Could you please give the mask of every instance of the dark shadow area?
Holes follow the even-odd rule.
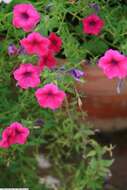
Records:
[[[113,158],[115,158],[114,162],[111,168],[112,177],[107,181],[106,182],[106,190],[109,190],[109,187],[110,185],[114,187],[113,190],[127,190],[127,130],[122,130],[124,131],[120,131],[112,133],[98,133],[96,134],[96,138],[101,144],[106,145],[106,146],[111,144],[115,147],[113,151]]]

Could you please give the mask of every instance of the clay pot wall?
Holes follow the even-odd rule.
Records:
[[[83,94],[84,94],[85,98],[82,98],[83,106],[83,110],[87,112],[88,116],[88,120],[92,122],[94,127],[103,131],[114,131],[123,129],[127,128],[127,83],[125,80],[124,83],[124,87],[120,94],[117,94],[116,88],[118,80],[119,79],[115,79],[109,80],[97,66],[85,65],[84,70],[86,74],[85,79],[86,79],[86,83],[85,84],[79,83],[77,85],[78,91]]]

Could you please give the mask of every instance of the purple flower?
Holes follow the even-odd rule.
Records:
[[[13,56],[17,55],[18,50],[14,44],[10,44],[8,47],[8,54],[9,56]]]
[[[44,124],[44,123],[43,119],[39,118],[34,122],[34,125],[39,126],[43,126]]]
[[[80,78],[84,76],[84,72],[80,70],[76,69],[71,69],[69,72],[74,79],[79,81],[80,79]]]
[[[100,8],[98,4],[96,3],[91,3],[90,2],[89,7],[95,9],[95,10],[97,14],[100,10]]]

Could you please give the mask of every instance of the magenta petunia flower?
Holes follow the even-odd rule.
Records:
[[[30,34],[25,38],[20,41],[21,45],[22,46],[23,46],[28,54],[35,54],[41,56],[45,55],[48,52],[50,44],[50,40],[48,38],[44,37],[39,33],[38,32],[34,32]]]
[[[42,71],[44,67],[46,67],[50,68],[50,69],[55,67],[57,63],[57,62],[52,52],[51,51],[47,51],[49,52],[43,56],[40,57],[38,65],[39,65],[39,67],[41,70]]]
[[[5,128],[2,134],[2,140],[0,140],[0,147],[3,148],[9,148],[11,145],[16,144],[25,144],[30,132],[29,133],[29,129],[22,126],[23,125],[17,122],[13,122],[15,123],[12,123],[9,127]]]
[[[55,34],[56,33],[51,32],[49,36],[49,39],[51,43],[50,48],[54,53],[58,53],[60,51],[62,44],[62,39]]]
[[[19,68],[15,70],[13,74],[16,81],[17,79],[18,83],[18,84],[21,88],[26,89],[30,87],[35,88],[33,87],[37,87],[40,83],[40,73],[38,67],[33,65],[29,63],[27,64],[21,64]]]
[[[13,25],[17,28],[21,28],[26,32],[30,32],[36,25],[40,20],[40,15],[37,11],[33,6],[32,4],[18,4],[14,6],[13,13]]]
[[[93,14],[87,17],[82,20],[83,24],[83,29],[84,33],[94,35],[98,35],[103,27],[104,26],[104,22],[100,17],[95,14]]]
[[[27,137],[28,137],[30,132],[28,128],[21,126],[23,125],[17,122],[15,122],[11,124],[10,127],[11,128],[15,131],[15,135],[14,142],[12,143],[17,144],[25,144],[27,139]]]
[[[64,91],[58,89],[58,88],[55,84],[51,83],[49,84],[47,84],[42,88],[37,89],[36,93],[35,91],[35,95],[40,106],[44,108],[49,108],[53,110],[54,110],[60,107],[66,95],[64,92]]]
[[[119,77],[117,78],[121,79],[127,76],[127,57],[121,54],[119,51],[110,49],[108,50],[107,50],[103,57],[100,58],[98,64],[98,65],[104,72],[106,76],[110,79],[114,78],[115,77]]]

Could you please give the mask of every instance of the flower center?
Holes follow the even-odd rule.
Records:
[[[114,59],[112,59],[111,62],[111,64],[115,65],[118,64],[118,61]]]
[[[40,44],[40,43],[35,37],[30,43],[32,44],[30,45],[37,46],[37,48]]]
[[[10,139],[11,135],[12,134],[7,134],[7,140]]]
[[[89,22],[90,27],[91,26],[95,26],[96,24],[97,23],[93,20]]]
[[[16,127],[15,131],[16,135],[22,134],[21,133]]]
[[[44,56],[43,58],[45,66],[46,65],[48,64],[48,56]]]
[[[29,17],[29,15],[25,12],[24,11],[21,15],[22,19],[27,20]]]
[[[56,40],[52,40],[52,44],[55,45],[57,45],[57,41]]]
[[[52,96],[53,94],[50,90],[48,93],[47,91],[47,96]]]
[[[27,71],[23,73],[24,77],[31,77],[32,73],[28,71]]]

